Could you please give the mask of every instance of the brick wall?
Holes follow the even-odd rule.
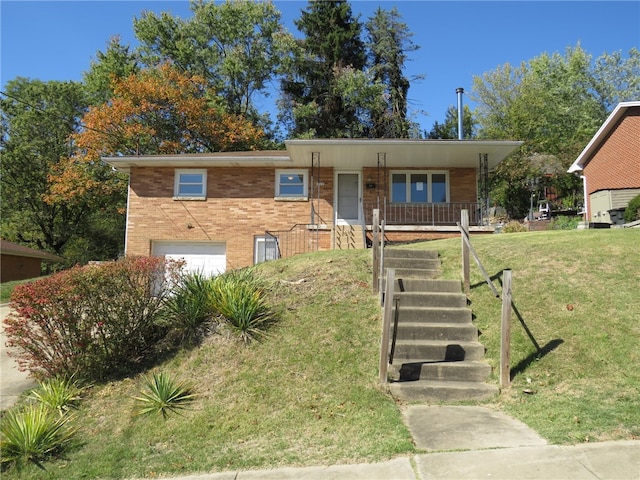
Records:
[[[127,255],[151,255],[152,241],[205,241],[226,243],[227,269],[252,265],[254,256],[254,237],[264,235],[266,231],[276,231],[290,229],[293,225],[310,223],[312,202],[322,221],[332,228],[333,212],[334,168],[324,168],[314,171],[314,182],[322,183],[318,191],[309,191],[314,197],[308,201],[275,201],[275,168],[248,168],[219,167],[208,169],[206,201],[174,200],[174,168],[131,168],[127,225]],[[476,169],[449,169],[451,202],[476,202]],[[331,248],[331,231],[320,232],[318,239],[320,249]],[[375,202],[379,188],[368,189],[363,186],[364,202]],[[377,168],[364,168],[362,180],[365,185],[369,176],[377,183]],[[426,238],[443,238],[430,233]],[[380,189],[381,195],[385,180],[381,179]],[[403,239],[412,235],[401,234]]]
[[[588,195],[601,190],[630,189],[640,187],[640,107],[633,107],[628,110],[626,114],[605,139],[584,167],[584,174],[587,179]],[[591,205],[588,212],[592,212]]]

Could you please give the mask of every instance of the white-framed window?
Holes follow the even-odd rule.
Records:
[[[448,172],[444,171],[421,171],[414,170],[410,171],[394,171],[390,172],[391,179],[390,180],[391,190],[390,194],[392,203],[445,203],[449,202],[449,189]]]
[[[181,199],[206,199],[207,185],[207,169],[175,169],[174,193],[174,197]]]
[[[279,170],[276,170],[275,185],[276,183],[275,194],[275,198],[294,199],[308,199],[308,171],[303,169],[295,170]]]
[[[278,259],[280,257],[279,253],[278,238],[273,236],[256,236],[254,239],[254,263],[257,264],[266,261]]]

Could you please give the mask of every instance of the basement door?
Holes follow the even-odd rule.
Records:
[[[360,213],[360,200],[362,196],[361,191],[360,172],[337,172],[335,185],[337,185],[336,192],[336,224],[360,224],[362,221]]]

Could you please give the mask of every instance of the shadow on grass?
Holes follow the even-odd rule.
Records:
[[[536,351],[532,353],[522,360],[514,367],[510,371],[511,380],[519,373],[521,373],[527,369],[529,365],[535,361],[539,360],[555,349],[564,342],[562,339],[554,339],[550,341],[542,347],[540,346],[512,299],[511,304],[512,310],[523,328],[526,334],[534,346]],[[503,276],[503,270],[490,277],[491,281],[498,281],[503,288],[502,274]],[[487,281],[482,281],[470,286],[472,289],[487,284]]]

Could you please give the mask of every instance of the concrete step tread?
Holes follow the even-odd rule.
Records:
[[[436,402],[451,401],[478,400],[485,400],[493,397],[499,393],[498,386],[481,382],[454,381],[438,380],[415,380],[417,381],[393,382],[389,384],[390,390],[393,396],[405,401],[432,401]]]

